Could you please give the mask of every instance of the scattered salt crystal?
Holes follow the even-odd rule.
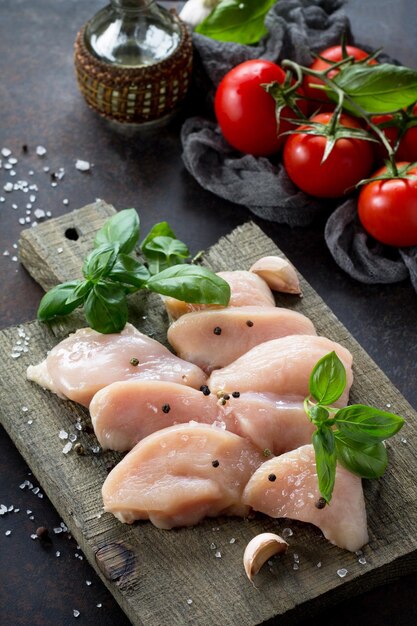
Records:
[[[91,586],[92,582],[90,580],[86,580],[86,584],[87,586]]]
[[[52,215],[51,211],[47,211],[46,214],[47,217],[51,217]]]
[[[34,171],[33,170],[29,170],[28,173],[29,176],[33,176],[34,175]]]
[[[10,156],[12,154],[11,150],[5,147],[4,146],[1,151],[2,156],[6,158]]]
[[[68,433],[64,430],[60,430],[58,435],[61,440],[69,439],[68,438]]]
[[[14,510],[14,506],[12,505],[11,504],[8,508],[8,512],[12,512]]]
[[[59,170],[55,173],[55,177],[59,180],[62,180],[64,177],[65,173],[65,169],[62,167],[58,169]]]
[[[10,252],[7,250],[6,249],[3,253],[3,256],[10,256]]]
[[[55,557],[60,557],[60,553],[61,555],[60,551],[56,551],[55,555],[57,556]]]
[[[5,530],[5,535],[7,536],[11,535],[12,531],[11,530],[7,530],[6,532]]]
[[[235,538],[231,538],[229,542],[230,544],[234,544],[236,541],[236,539]]]
[[[12,168],[12,165],[9,163],[5,163],[4,165],[4,169],[9,170],[13,169]]]
[[[5,199],[2,195],[0,198],[0,202],[5,202]]]
[[[46,214],[44,210],[42,209],[37,208],[34,212],[34,215],[36,219],[40,219],[44,218]]]
[[[7,182],[3,187],[4,191],[9,192],[11,192],[13,189],[13,184],[11,182]]]
[[[215,557],[217,558],[221,558],[221,556],[222,556],[220,551],[218,549],[215,553]]]
[[[52,182],[51,185],[51,187],[57,187],[57,182]]]
[[[17,243],[13,243],[12,246],[14,249],[17,249],[18,247]]]
[[[44,166],[43,169],[44,172],[47,173],[50,171],[50,167],[48,166]]]
[[[9,174],[13,177],[16,176],[16,171],[14,170],[10,170]]]
[[[391,408],[391,404],[389,403],[387,403],[386,406],[387,408]]]
[[[31,510],[26,510],[27,515],[29,515],[33,512]]]
[[[71,451],[72,447],[72,442],[68,442],[64,447],[62,451],[64,453],[62,454],[67,454]]]
[[[347,575],[348,571],[347,569],[343,568],[337,570],[337,574],[340,578],[344,578]]]
[[[63,252],[63,248],[62,247],[58,247],[57,249],[57,253],[60,254]]]
[[[400,442],[404,444],[408,443],[407,442],[407,439],[405,437],[401,436],[400,438]]]
[[[27,421],[28,426],[29,425],[33,424],[33,420],[31,419]],[[40,494],[39,497],[41,497]]]
[[[0,507],[0,515],[4,515],[7,511],[7,507],[5,505],[1,504]]]
[[[89,171],[91,166],[89,162],[84,160],[78,159],[77,160],[75,164],[76,169],[80,171]]]
[[[287,527],[288,528],[284,528],[282,532],[282,536],[284,539],[292,536],[293,534],[293,533],[292,529]]]
[[[93,446],[92,445],[91,450],[94,454],[98,454],[100,451],[100,446],[96,445],[97,446]]]
[[[36,201],[36,196],[33,194],[31,194],[29,198],[29,200],[32,204],[33,203]]]
[[[67,206],[69,203],[69,201],[66,197],[65,200],[64,198],[62,202],[63,204],[63,205]]]
[[[32,209],[32,205],[33,207],[32,203],[27,203],[26,205],[26,209]]]
[[[38,496],[38,498],[42,499],[43,498],[43,494],[41,492],[37,494]]]
[[[363,565],[367,563],[366,558],[363,556],[361,556],[358,560],[359,564]]]
[[[27,486],[26,482],[27,484],[27,481],[25,481],[19,485],[19,488],[23,490]]]
[[[47,150],[42,146],[40,145],[36,147],[36,154],[39,156],[45,156],[47,152]]]
[[[295,562],[293,565],[293,570],[298,570],[299,568],[299,564]]]
[[[18,257],[16,256],[12,256],[11,259],[13,262],[17,262],[18,261]]]
[[[29,410],[27,406],[22,406],[21,410],[23,411],[21,412],[28,412],[28,410]]]
[[[74,442],[77,440],[77,435],[73,433],[69,435],[69,441]]]
[[[95,606],[97,606],[97,608],[102,608],[102,603],[99,603]]]
[[[316,564],[317,568],[321,568],[322,564],[320,561]]]
[[[12,205],[12,209],[16,210],[18,209],[18,205],[14,203]]]
[[[73,609],[73,616],[76,618],[78,618],[80,614],[80,611],[76,609]]]
[[[56,527],[52,529],[55,534],[59,534],[63,532],[63,529],[60,527]]]
[[[215,545],[217,544],[211,543],[210,548],[211,550],[215,550],[217,546]]]
[[[62,527],[63,532],[66,532],[68,529],[65,523],[63,522],[61,522],[60,525],[61,529]],[[78,548],[80,547],[78,546],[77,546]]]
[[[76,422],[75,424],[75,428],[79,431],[83,430],[82,429],[82,426],[80,422]]]
[[[296,553],[295,552],[293,556],[294,562],[299,563],[299,555]]]
[[[32,491],[36,496],[39,493],[40,489],[39,487],[34,487],[33,489],[32,487]]]
[[[29,186],[29,190],[38,191],[38,186],[35,184],[33,184]]]
[[[30,223],[30,217],[26,217],[25,220],[26,223]]]
[[[33,521],[34,520],[34,516],[33,515],[28,518]]]
[[[30,537],[32,540],[36,540],[37,539],[37,535],[35,534],[31,534]]]
[[[190,598],[187,599],[187,604],[190,605],[193,603],[193,600]]]
[[[13,157],[10,157],[8,160],[8,162],[12,165],[16,165],[18,162],[17,158]]]

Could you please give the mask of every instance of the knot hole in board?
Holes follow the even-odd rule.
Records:
[[[79,238],[79,234],[76,228],[72,227],[66,229],[64,234],[66,238],[73,241],[77,241]]]

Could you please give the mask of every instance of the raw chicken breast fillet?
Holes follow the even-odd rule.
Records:
[[[155,526],[165,529],[196,524],[205,517],[214,517],[220,515],[246,516],[251,508],[241,502],[242,492],[250,477],[263,461],[262,454],[245,439],[217,427],[193,423],[173,426],[159,431],[142,440],[110,473],[104,482],[102,493],[105,511],[113,513],[122,522],[131,523],[135,520],[150,520]]]
[[[314,326],[308,318],[301,314],[285,308],[265,308],[254,306],[243,306],[236,308],[227,308],[220,310],[209,310],[185,314],[170,326],[167,335],[169,342],[180,357],[197,365],[208,372],[228,365],[259,344],[289,335],[317,335]]]
[[[256,305],[262,307],[275,307],[274,297],[266,282],[260,276],[248,271],[225,271],[216,273],[230,285],[231,293],[228,307],[237,307],[249,305]],[[163,297],[166,308],[171,319],[175,320],[185,313],[207,309],[219,309],[224,308],[217,305],[211,305],[187,303],[170,297]]]
[[[94,397],[89,408],[93,426],[97,438],[103,449],[111,449],[121,451],[130,450],[142,439],[156,431],[178,423],[187,423],[191,420],[211,424],[219,418],[220,408],[214,395],[205,396],[202,392],[187,386],[165,381],[131,380],[130,381],[116,382],[99,391]]]
[[[68,398],[88,407],[95,393],[104,387],[116,381],[138,379],[166,380],[198,388],[205,382],[205,375],[197,366],[179,359],[160,343],[141,333],[129,323],[120,334],[101,334],[89,328],[80,329],[52,349],[45,360],[36,366],[30,366],[27,371],[27,378],[52,391],[63,398]],[[135,366],[130,363],[132,358],[138,359],[139,364]]]
[[[311,437],[316,427],[310,422],[305,412],[302,401],[298,398],[281,398],[272,394],[265,393],[245,392],[235,399],[232,396],[223,408],[224,417],[222,419],[227,424],[227,428],[240,435],[247,438],[255,445],[263,450],[268,450],[275,456],[311,442]]]
[[[213,372],[207,384],[213,392],[255,391],[283,396],[299,397],[302,401],[309,393],[309,379],[311,372],[317,361],[328,353],[334,350],[341,360],[346,370],[347,382],[345,390],[336,405],[343,406],[347,404],[349,392],[352,382],[352,356],[348,350],[337,343],[323,337],[308,335],[295,335],[265,342],[253,348],[234,362],[222,369]]]
[[[254,474],[244,490],[243,502],[254,509],[275,518],[288,518],[310,523],[320,528],[326,538],[335,545],[353,552],[359,550],[368,540],[366,513],[361,479],[338,464],[334,490],[330,504],[321,509],[314,506],[320,497],[313,446],[306,445],[265,462]],[[271,476],[276,480],[270,481]]]

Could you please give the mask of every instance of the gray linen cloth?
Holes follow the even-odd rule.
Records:
[[[337,201],[318,200],[303,193],[289,179],[278,157],[266,158],[243,154],[234,150],[223,138],[216,123],[201,117],[192,117],[184,123],[181,134],[183,153],[182,157],[186,168],[202,187],[227,200],[243,205],[260,218],[293,226],[307,226],[319,215],[324,215],[337,206]],[[196,88],[208,103],[212,104],[216,87],[226,73],[237,64],[250,59],[261,58],[277,62],[287,57],[308,66],[313,60],[310,50],[318,51],[340,42],[343,33],[350,34],[349,21],[343,9],[344,0],[279,0],[268,13],[266,20],[269,35],[255,46],[219,42],[194,33],[193,38],[196,60]],[[350,199],[337,208],[329,218],[325,231],[326,242],[336,263],[352,277],[364,283],[387,283],[400,281],[410,276],[414,287],[417,291],[417,247],[399,251],[387,248],[373,241],[363,230],[356,217],[356,201]]]

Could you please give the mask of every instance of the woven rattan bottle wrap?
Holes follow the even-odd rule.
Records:
[[[80,89],[88,105],[103,116],[117,121],[131,123],[143,123],[155,121],[166,116],[174,110],[185,97],[191,79],[192,63],[192,42],[186,26],[180,22],[181,41],[174,53],[163,61],[143,67],[133,67],[107,64],[94,57],[86,48],[84,41],[84,26],[78,34],[75,43],[75,70]]]

